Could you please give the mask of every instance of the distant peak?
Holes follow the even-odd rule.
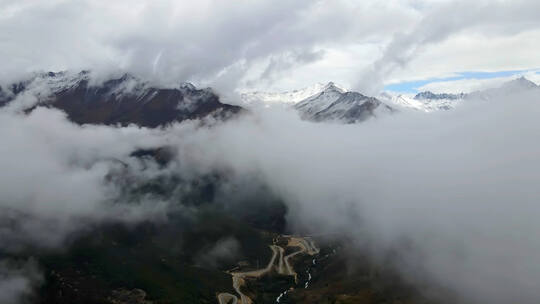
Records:
[[[344,93],[346,90],[338,86],[333,82],[331,81],[332,82],[328,82],[322,89],[322,91],[337,91],[341,93]]]
[[[462,98],[466,97],[464,93],[457,94],[441,93],[436,94],[430,91],[424,91],[419,93],[414,96],[414,99],[418,100],[439,99],[446,99],[453,100]]]
[[[124,73],[120,78],[120,80],[127,80],[136,79],[136,77],[128,73]]]
[[[414,99],[434,99],[435,95],[436,96],[433,92],[429,91],[424,91],[419,93],[414,96]]]
[[[511,80],[505,83],[507,85],[517,85],[530,88],[537,87],[537,84],[531,81],[524,76],[521,76],[513,80]]]

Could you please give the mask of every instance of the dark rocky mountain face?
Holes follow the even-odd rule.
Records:
[[[242,111],[241,107],[221,103],[218,96],[209,89],[198,89],[190,84],[183,84],[176,88],[159,88],[153,87],[133,76],[126,74],[119,78],[107,80],[101,84],[95,85],[91,84],[88,71],[73,75],[65,73],[53,73],[41,74],[30,80],[11,85],[8,91],[0,90],[0,107],[13,100],[20,94],[39,87],[45,89],[47,93],[42,95],[41,90],[38,90],[38,106],[51,106],[65,111],[71,120],[80,124],[105,124],[109,125],[118,124],[124,125],[133,124],[146,127],[156,127],[191,119],[198,119],[210,116],[217,118],[227,118]]]

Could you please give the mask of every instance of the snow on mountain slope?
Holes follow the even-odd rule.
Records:
[[[337,87],[333,83],[329,83],[325,88],[316,94],[305,99],[297,103],[294,107],[301,112],[306,115],[314,115],[319,112],[327,108],[334,102],[339,99],[344,92],[345,91]]]
[[[495,97],[500,96],[509,96],[517,93],[531,91],[537,91],[540,95],[540,86],[522,76],[522,77],[503,83],[500,87],[477,91],[468,94],[467,99],[472,99],[489,100]]]
[[[290,105],[295,104],[310,97],[320,93],[325,90],[328,86],[332,86],[342,91],[346,91],[344,89],[331,82],[327,84],[319,83],[312,86],[301,89],[291,91],[283,92],[245,92],[241,94],[242,102],[246,105],[267,105],[265,106],[283,104]]]
[[[443,93],[436,94],[429,91],[419,93],[414,96],[403,94],[395,95],[385,92],[378,97],[384,101],[399,107],[417,110],[425,112],[429,112],[454,109],[464,102],[469,102],[473,100],[489,100],[497,96],[510,96],[517,93],[535,90],[540,94],[540,86],[529,80],[524,77],[521,77],[504,83],[499,87],[482,90],[469,93],[461,93],[457,94]]]
[[[330,82],[323,91],[300,102],[294,105],[294,108],[299,111],[300,115],[303,119],[318,122],[326,121],[329,122],[354,123],[360,122],[380,114],[393,112],[392,108],[373,97],[365,96],[357,92],[349,92],[345,91]]]
[[[210,89],[197,89],[192,84],[184,83],[175,88],[164,88],[152,86],[148,82],[128,74],[115,78],[107,79],[100,83],[92,83],[89,72],[84,71],[79,73],[45,73],[35,74],[27,80],[12,84],[1,90],[0,99],[0,106],[12,103],[25,111],[30,110],[37,106],[52,106],[66,112],[71,121],[81,124],[136,124],[140,126],[155,127],[191,119],[198,119],[209,116],[220,119],[225,118],[240,112],[243,108],[221,103],[218,96]],[[16,98],[22,95],[35,98]]]
[[[461,93],[455,96],[449,97],[442,94],[446,98],[440,97],[434,97],[435,94],[428,91],[417,94],[414,96],[409,96],[404,94],[394,95],[385,92],[379,96],[382,100],[399,107],[408,108],[425,112],[429,112],[452,109],[459,105],[464,99],[465,95],[461,96]]]
[[[323,85],[319,84],[304,89],[280,93],[267,93],[259,92],[245,93],[240,95],[245,105],[263,105],[267,106],[276,105],[281,105],[292,108],[298,111],[302,119],[318,122],[322,121],[343,123],[356,123],[380,114],[392,112],[393,109],[376,98],[365,96],[357,92],[349,92],[332,82]]]

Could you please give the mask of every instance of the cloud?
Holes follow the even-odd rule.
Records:
[[[197,264],[207,267],[215,268],[219,266],[222,262],[230,262],[234,260],[240,253],[240,243],[236,239],[229,237],[218,240],[216,243],[212,244],[210,248],[205,248],[196,258]]]
[[[280,77],[285,72],[296,66],[316,61],[320,59],[324,56],[324,51],[305,51],[303,52],[293,52],[271,57],[267,66],[260,76],[261,79],[271,82],[275,81],[277,77]]]
[[[147,197],[125,201],[123,186],[135,186],[159,174],[180,174],[187,180],[215,172],[227,172],[245,184],[251,177],[287,203],[289,227],[347,234],[361,244],[366,240],[375,243],[376,253],[385,252],[404,239],[413,244],[411,250],[402,249],[401,270],[413,281],[430,281],[452,288],[467,302],[506,302],[537,303],[540,295],[535,283],[540,281],[540,243],[537,205],[540,155],[537,96],[523,95],[488,103],[472,102],[451,113],[424,115],[406,113],[349,126],[308,123],[298,119],[297,114],[275,109],[211,128],[201,127],[194,123],[177,124],[165,130],[152,130],[131,126],[123,128],[73,125],[57,110],[40,108],[25,116],[18,106],[0,109],[0,251],[18,252],[30,246],[56,248],[72,233],[104,221],[127,221],[165,217],[170,201]],[[472,66],[493,70],[504,62],[505,69],[537,68],[539,1],[385,1],[286,1],[229,2],[205,0],[194,3],[174,1],[26,1],[0,1],[0,83],[4,84],[37,70],[91,69],[99,75],[124,70],[165,86],[188,80],[214,85],[225,94],[242,85],[281,86],[302,81],[333,81],[356,84],[354,88],[370,94],[390,80],[446,74]],[[0,302],[19,301],[33,283],[23,266],[0,264]],[[167,169],[128,157],[133,150],[173,144],[179,153]],[[234,250],[234,242],[225,242],[211,251],[218,256]],[[34,104],[35,98],[29,93],[13,105]],[[346,79],[328,79],[329,75]]]
[[[538,47],[538,21],[535,14],[539,5],[533,0],[507,1],[427,1],[410,0],[376,1],[320,0],[316,1],[296,0],[277,4],[273,1],[241,1],[233,4],[214,0],[199,1],[195,4],[182,1],[117,1],[113,4],[107,1],[0,1],[0,41],[1,84],[38,70],[50,71],[91,69],[97,73],[108,74],[124,70],[163,85],[176,85],[184,80],[220,88],[225,93],[239,87],[289,89],[294,82],[297,88],[331,80],[348,84],[367,93],[374,91],[383,83],[414,79],[421,76],[438,77],[457,71],[485,69],[525,69],[536,68],[538,63],[534,55]],[[271,77],[274,81],[268,81],[269,72],[279,68],[282,72]],[[515,55],[513,45],[520,45],[519,56]],[[491,44],[489,53],[484,50],[487,44]]]
[[[107,73],[121,68],[138,75],[165,83],[176,83],[180,81],[212,79],[215,75],[241,61],[251,61],[292,49],[309,50],[313,45],[313,40],[325,37],[314,37],[298,41],[298,34],[305,29],[298,23],[301,14],[310,10],[314,3],[310,1],[292,1],[278,5],[270,1],[255,2],[245,1],[233,4],[210,0],[206,0],[195,3],[172,1],[151,2],[147,1],[128,1],[111,4],[105,1],[87,1],[77,2],[55,1],[40,3],[30,1],[13,3],[7,2],[0,3],[2,11],[9,11],[0,20],[2,32],[1,56],[15,57],[13,61],[4,62],[3,79],[37,70],[90,69]],[[39,55],[33,51],[36,46],[40,46]]]
[[[229,198],[240,197],[244,203],[237,205],[225,199],[217,201],[239,208],[253,208],[260,204],[259,192],[250,200],[238,193],[228,194],[226,189],[267,189],[271,196],[287,204],[287,223],[290,229],[323,233],[339,232],[354,240],[359,247],[368,242],[374,255],[382,255],[397,247],[402,261],[397,265],[412,282],[430,282],[453,289],[467,302],[504,303],[518,298],[521,303],[535,303],[540,296],[533,283],[540,281],[540,245],[536,183],[540,178],[537,116],[540,112],[535,93],[531,91],[492,101],[471,101],[454,111],[427,115],[405,112],[353,125],[312,123],[300,120],[297,113],[275,107],[212,127],[189,122],[155,130],[135,127],[81,126],[69,122],[63,113],[55,109],[38,108],[26,116],[13,107],[0,109],[0,135],[4,143],[0,147],[0,194],[0,235],[2,251],[15,252],[30,248],[59,248],[70,234],[106,221],[160,220],[166,217],[168,209],[189,187],[189,182],[217,173],[226,181],[217,193]],[[185,182],[175,186],[170,197],[134,197],[129,195],[129,189],[159,176],[172,177],[176,174]],[[135,149],[165,146],[173,147],[175,158],[167,167],[161,168],[151,161],[137,160],[129,156]],[[235,251],[234,241],[223,240],[208,251],[210,258],[220,259]],[[404,240],[412,246],[400,247]]]
[[[409,63],[415,59],[430,46],[439,44],[458,34],[466,33],[468,37],[472,36],[488,37],[494,40],[499,37],[512,37],[527,31],[536,30],[539,25],[538,19],[532,11],[540,9],[539,3],[532,1],[519,1],[519,3],[507,1],[479,1],[475,2],[465,1],[446,1],[435,5],[425,10],[421,21],[415,25],[414,29],[410,31],[396,32],[390,42],[386,45],[382,54],[371,66],[360,73],[359,79],[354,88],[369,94],[375,94],[381,91],[385,82],[395,73],[406,68]],[[437,60],[445,62],[446,58],[439,56]],[[457,51],[465,45],[457,44]],[[453,57],[446,49],[445,55]],[[456,59],[461,60],[466,59],[465,55]],[[456,66],[449,66],[455,72]],[[413,73],[414,77],[419,77],[418,73]],[[503,54],[502,50],[494,54]],[[491,65],[497,65],[494,61]]]
[[[107,182],[108,177],[132,170],[148,179],[151,170],[145,170],[140,163],[130,158],[129,154],[139,148],[163,146],[163,140],[156,131],[132,126],[124,128],[114,128],[102,126],[79,126],[68,121],[64,113],[54,109],[38,108],[28,115],[18,113],[3,107],[0,111],[0,134],[3,143],[0,148],[0,165],[3,169],[0,175],[0,190],[2,194],[0,202],[0,250],[18,251],[28,246],[37,247],[55,248],[61,245],[67,235],[80,229],[102,221],[113,220],[135,220],[141,218],[150,218],[163,213],[165,207],[159,202],[132,201],[129,205],[124,201],[117,202],[122,189],[113,182]],[[150,133],[156,134],[153,138]]]
[[[522,303],[536,303],[540,296],[534,282],[540,281],[540,238],[537,232],[540,228],[535,218],[539,210],[536,201],[539,194],[536,185],[540,177],[538,161],[540,150],[536,137],[540,130],[536,121],[540,110],[536,95],[530,92],[512,96],[511,100],[473,101],[454,111],[429,115],[417,113],[402,113],[357,125],[314,124],[299,120],[295,114],[271,109],[260,115],[230,122],[218,128],[188,132],[186,128],[177,142],[181,162],[193,167],[195,172],[203,173],[220,168],[244,177],[253,176],[286,202],[289,211],[287,218],[288,227],[320,233],[341,232],[356,241],[359,247],[370,242],[373,255],[380,256],[397,247],[400,254],[399,266],[406,278],[416,283],[445,286],[458,294],[461,303],[504,303],[517,299]],[[180,134],[181,126],[177,126],[176,134]],[[401,246],[405,242],[411,246]]]
[[[33,298],[34,289],[42,283],[43,279],[36,262],[32,259],[24,261],[4,260],[0,261],[0,303],[10,304],[26,303]]]

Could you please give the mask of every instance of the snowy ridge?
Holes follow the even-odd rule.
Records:
[[[394,112],[393,108],[373,97],[369,97],[356,92],[351,92],[346,90],[332,82],[325,84],[318,84],[304,89],[280,93],[269,93],[257,92],[245,93],[241,95],[243,103],[249,106],[262,105],[266,106],[279,105],[292,108],[297,110],[302,119],[317,122],[355,123],[363,121],[371,117],[381,114]]]
[[[388,103],[398,107],[416,110],[424,112],[431,112],[445,110],[449,110],[453,109],[457,106],[462,102],[464,98],[455,98],[448,99],[440,98],[432,99],[420,98],[416,98],[413,96],[409,96],[404,94],[394,95],[385,92],[379,95],[380,99]]]
[[[305,116],[315,115],[317,113],[327,108],[340,98],[345,91],[334,85],[335,84],[331,82],[324,87],[322,91],[299,102],[294,107],[301,112]]]
[[[127,73],[122,76],[105,79],[101,82],[96,82],[87,71],[77,73],[66,72],[34,74],[26,80],[6,86],[0,90],[0,107],[11,104],[25,111],[41,105],[52,106],[67,113],[69,119],[80,124],[119,124],[126,125],[133,123],[140,126],[155,127],[190,119],[197,119],[209,116],[219,119],[224,119],[242,111],[240,107],[220,103],[219,97],[209,89],[198,89],[190,83],[181,83],[175,88],[163,88],[152,86],[148,82]]]
[[[337,88],[342,91],[346,91],[344,89],[338,86],[332,82],[328,83],[329,84],[318,83],[312,86],[301,89],[291,91],[281,92],[261,92],[257,91],[253,92],[245,92],[241,94],[241,98],[242,102],[246,105],[267,105],[286,104],[288,105],[295,104],[319,93],[325,90],[330,86]]]
[[[42,97],[47,97],[43,95],[55,95],[67,92],[76,89],[83,83],[90,90],[102,90],[107,100],[114,100],[119,101],[125,98],[136,101],[145,101],[150,100],[156,95],[159,90],[164,88],[153,86],[148,82],[129,74],[125,74],[118,78],[111,78],[101,83],[93,83],[92,74],[88,71],[82,71],[77,73],[66,71],[61,72],[35,73],[25,80],[11,85],[3,89],[0,86],[0,96],[13,97],[23,91],[29,90],[38,91]],[[172,88],[180,91],[185,95],[189,95],[194,94],[198,96],[206,94],[212,94],[211,89],[197,89],[192,83],[182,82],[176,88]]]
[[[426,112],[431,112],[445,110],[450,110],[460,106],[463,102],[467,102],[473,100],[484,100],[488,101],[493,98],[499,96],[509,96],[518,93],[536,91],[540,94],[540,86],[529,80],[524,77],[521,77],[504,83],[499,87],[482,90],[469,93],[461,93],[457,94],[443,93],[436,94],[429,91],[422,92],[415,95],[400,94],[396,95],[386,92],[381,93],[378,97],[382,100],[398,107],[411,109]]]
[[[393,108],[373,97],[369,97],[356,92],[347,92],[330,82],[323,91],[300,102],[294,105],[294,108],[299,111],[300,115],[303,119],[318,122],[326,121],[327,122],[352,123],[357,123],[378,115],[394,112]]]
[[[473,92],[468,94],[467,98],[472,99],[489,100],[497,96],[507,96],[519,93],[526,92],[531,92],[537,91],[540,95],[540,86],[522,76],[513,80],[503,83],[500,87],[487,89],[485,90]]]

